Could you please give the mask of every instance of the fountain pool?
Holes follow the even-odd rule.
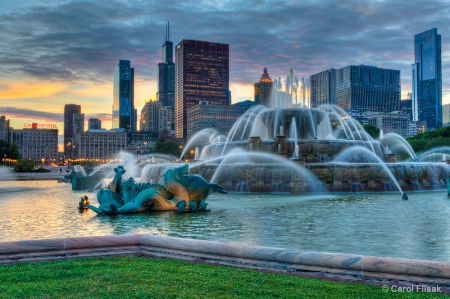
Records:
[[[0,241],[5,241],[84,236],[147,233],[194,239],[210,240],[311,251],[320,251],[433,260],[450,262],[450,199],[445,190],[409,193],[409,201],[401,200],[398,193],[362,193],[316,194],[312,195],[243,193],[211,194],[208,198],[209,207],[212,211],[208,213],[178,214],[172,212],[146,213],[122,215],[98,215],[92,211],[78,212],[78,203],[81,196],[88,195],[93,205],[97,205],[96,194],[70,190],[67,185],[51,181],[0,181],[0,203],[3,211],[0,220]]]

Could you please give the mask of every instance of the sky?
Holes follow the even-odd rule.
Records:
[[[65,104],[79,104],[86,118],[101,118],[103,128],[110,129],[113,91],[113,70],[119,58],[129,60],[135,69],[135,106],[139,114],[146,100],[156,99],[157,85],[157,64],[162,61],[161,48],[164,41],[166,22],[170,21],[171,39],[176,46],[183,38],[230,44],[230,86],[233,103],[245,100],[253,100],[253,84],[259,80],[266,66],[272,79],[285,78],[291,67],[298,79],[327,69],[362,64],[401,70],[402,99],[411,91],[411,65],[414,61],[413,44],[414,35],[432,28],[437,28],[442,37],[442,68],[443,104],[450,103],[450,2],[432,0],[378,1],[240,0],[167,0],[163,1],[143,0],[100,0],[96,1],[58,0],[47,1],[37,0],[0,1],[0,114],[10,119],[12,128],[21,129],[28,122],[55,124],[63,135],[63,113]]]

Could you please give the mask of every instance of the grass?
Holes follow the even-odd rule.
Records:
[[[425,293],[384,293],[381,287],[361,284],[337,282],[314,279],[278,274],[170,260],[154,259],[138,257],[115,257],[113,258],[95,258],[32,263],[22,263],[4,266],[0,266],[0,298],[189,298],[384,298],[388,297],[399,298],[445,298],[445,295]]]

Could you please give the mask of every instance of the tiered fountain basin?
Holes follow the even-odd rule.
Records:
[[[190,172],[200,174],[206,178],[225,187],[230,191],[253,192],[278,192],[297,193],[330,191],[335,192],[363,191],[368,192],[432,190],[446,188],[446,180],[450,175],[449,165],[443,160],[439,162],[420,162],[407,142],[401,137],[392,133],[375,140],[368,135],[359,123],[337,107],[328,106],[321,109],[293,108],[289,109],[268,109],[264,107],[258,107],[244,114],[235,124],[226,137],[217,138],[201,147],[201,153],[190,167]],[[411,157],[407,162],[397,161],[398,154]],[[195,144],[195,136],[187,144],[186,150]]]

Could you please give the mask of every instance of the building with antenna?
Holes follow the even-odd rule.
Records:
[[[162,106],[170,106],[173,112],[174,108],[175,80],[175,65],[173,61],[173,43],[170,39],[170,25],[168,21],[167,23],[165,38],[162,48],[162,62],[158,64],[158,91],[156,97],[158,102],[160,102]]]

